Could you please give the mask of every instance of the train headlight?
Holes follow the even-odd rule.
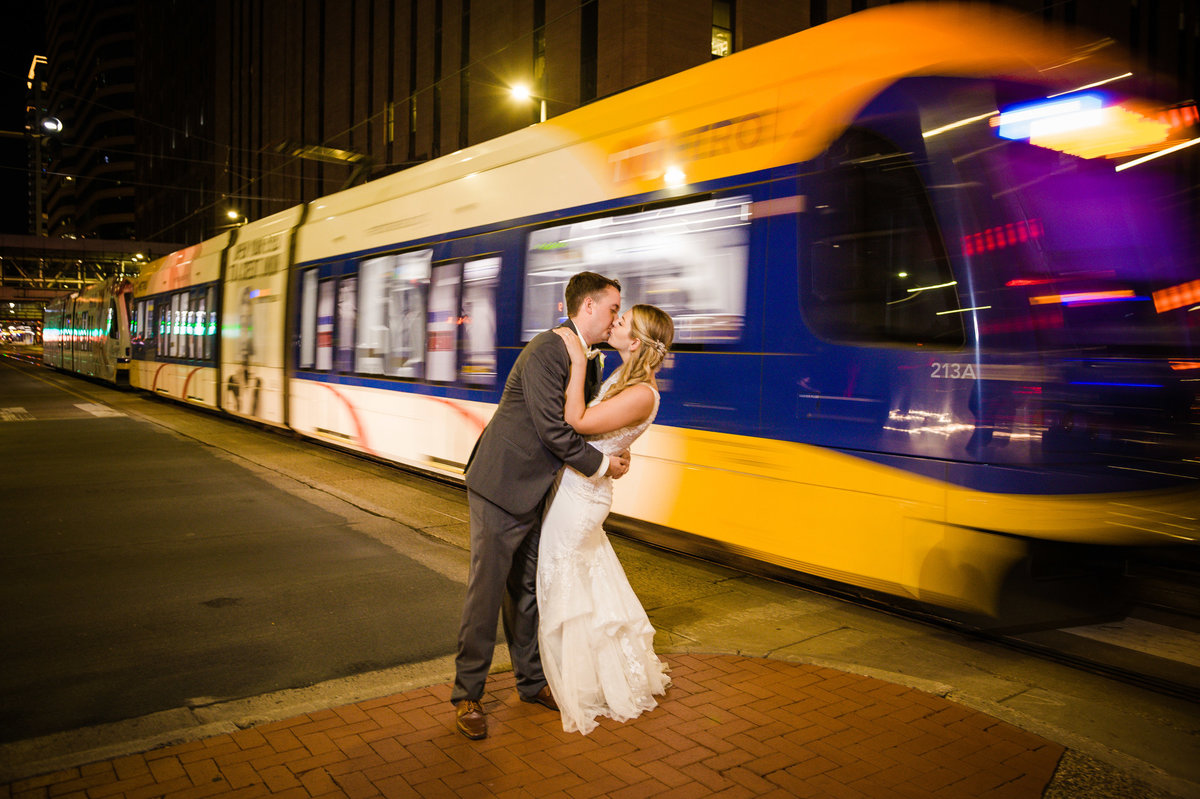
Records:
[[[1023,140],[1035,145],[1084,158],[1110,157],[1133,151],[1143,151],[1164,144],[1170,138],[1170,125],[1166,122],[1151,118],[1118,104],[1107,104],[1104,95],[1092,91],[1015,105],[1001,111],[991,122],[999,137],[1011,140]]]

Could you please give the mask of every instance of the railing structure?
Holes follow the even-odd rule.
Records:
[[[75,291],[105,278],[121,274],[132,276],[137,274],[142,264],[180,248],[180,244],[126,240],[68,239],[20,235],[0,235],[0,327],[11,322],[36,323],[39,329],[44,305],[56,297]]]

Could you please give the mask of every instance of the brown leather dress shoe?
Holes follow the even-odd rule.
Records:
[[[473,740],[484,739],[487,735],[487,719],[480,702],[473,700],[463,700],[456,707],[456,729],[466,737]]]
[[[520,698],[523,702],[540,704],[547,708],[558,712],[560,709],[548,686],[544,686],[534,697],[527,697],[520,694]]]

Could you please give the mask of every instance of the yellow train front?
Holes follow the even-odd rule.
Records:
[[[624,305],[649,301],[671,312],[678,330],[659,421],[636,445],[633,471],[617,485],[614,513],[627,529],[657,543],[984,617],[1005,615],[1038,595],[1100,587],[1079,566],[1119,545],[1193,545],[1199,536],[1200,274],[1152,172],[1189,133],[1138,101],[1123,67],[987,9],[906,4],[860,13],[624,93],[506,136],[256,222],[178,255],[172,277],[139,288],[135,381],[153,390],[456,480],[523,343],[562,317],[562,289],[570,274],[589,268],[621,279]],[[188,374],[206,388],[188,395]]]

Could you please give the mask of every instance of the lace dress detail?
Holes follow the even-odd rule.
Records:
[[[607,716],[623,723],[656,706],[654,695],[662,695],[670,681],[664,672],[668,668],[653,652],[654,629],[630,585],[602,526],[612,503],[612,477],[590,478],[567,467],[544,519],[540,536],[537,593],[539,612],[539,642],[543,671],[560,709],[564,731],[588,733],[597,726],[596,716]],[[650,416],[640,424],[588,438],[601,451],[610,455],[626,449],[652,424],[659,408],[658,390]],[[607,393],[616,374],[603,384],[593,405]]]

